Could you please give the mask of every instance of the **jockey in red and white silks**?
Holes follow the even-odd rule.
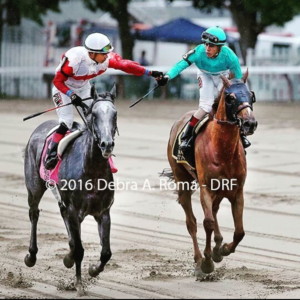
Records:
[[[60,63],[56,70],[55,77],[53,81],[54,86],[52,92],[54,102],[57,107],[71,102],[76,106],[84,106],[82,99],[90,97],[91,93],[91,86],[89,81],[94,78],[103,74],[109,68],[117,69],[136,76],[141,76],[145,75],[157,78],[162,77],[163,73],[161,72],[148,70],[144,67],[133,61],[123,59],[117,54],[113,52],[113,48],[109,40],[105,35],[98,33],[93,33],[86,38],[84,47],[82,46],[72,48],[63,55]],[[58,143],[65,135],[68,129],[72,128],[74,119],[73,106],[62,107],[57,110],[60,126],[57,130],[49,147],[48,155],[46,160],[45,167],[49,170],[53,169],[56,165],[58,161],[57,152]]]
[[[63,54],[61,62],[57,68],[55,77],[53,81],[54,86],[52,92],[54,101],[57,106],[60,105],[70,103],[72,94],[76,94],[81,98],[85,98],[90,97],[91,86],[89,81],[94,78],[101,75],[109,68],[117,69],[136,76],[151,75],[154,77],[158,77],[162,73],[148,70],[144,67],[133,61],[123,59],[117,54],[113,52],[108,53],[106,59],[103,63],[99,63],[90,58],[88,50],[84,47],[78,46],[80,47],[75,47],[69,50],[64,54]],[[74,119],[73,109],[71,105],[57,110],[60,123],[65,123],[69,129],[71,129]]]

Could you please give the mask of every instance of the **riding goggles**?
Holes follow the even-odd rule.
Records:
[[[202,35],[202,40],[205,42],[211,43],[215,45],[220,44],[222,44],[226,42],[226,40],[224,40],[220,41],[219,38],[214,35],[211,34],[206,32],[203,32]]]
[[[113,48],[111,44],[108,44],[108,45],[102,48],[99,52],[102,53],[107,53],[111,52]]]
[[[111,44],[109,42],[109,44],[102,48],[103,49],[97,50],[99,49],[94,49],[90,48],[85,45],[86,49],[92,52],[106,54],[112,52],[114,48],[113,48]]]

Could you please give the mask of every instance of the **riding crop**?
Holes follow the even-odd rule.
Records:
[[[137,100],[137,101],[130,105],[129,108],[131,108],[137,104],[150,94],[152,92],[159,87],[161,86],[159,85],[157,85],[145,95]]]
[[[45,113],[47,113],[55,110],[61,108],[74,104],[71,101],[70,103],[56,107],[49,109],[45,111],[34,114],[24,118],[23,121],[26,121],[32,118],[36,117]],[[94,99],[90,97],[89,97],[87,98],[82,99],[82,101],[87,101],[85,100]]]

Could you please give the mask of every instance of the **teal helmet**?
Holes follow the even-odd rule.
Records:
[[[225,45],[226,41],[226,35],[223,29],[222,29],[217,26],[215,27],[211,27],[202,33],[202,41],[208,43],[216,45]]]

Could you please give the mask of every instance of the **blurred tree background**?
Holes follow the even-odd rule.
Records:
[[[30,19],[34,21],[40,25],[44,25],[43,24],[41,16],[46,14],[47,10],[51,10],[59,12],[59,2],[67,0],[50,0],[52,1],[44,0],[1,0],[0,5],[0,17],[1,15],[0,24],[0,36],[2,33],[3,24],[7,24],[11,26],[15,26],[20,25],[22,17]],[[2,41],[1,35],[0,42]]]
[[[114,19],[118,22],[119,35],[121,40],[122,54],[126,59],[133,60],[134,37],[131,35],[130,28],[130,16],[128,12],[128,5],[132,0],[82,0],[88,8],[93,11],[100,9],[103,11],[109,12]]]
[[[246,53],[248,48],[254,48],[257,40],[257,36],[264,31],[265,31],[266,27],[273,25],[283,26],[287,22],[293,19],[293,17],[300,13],[300,0],[229,0],[192,0],[194,7],[204,11],[209,12],[214,8],[222,9],[226,8],[230,10],[231,14],[240,34],[240,42],[243,58],[246,59]],[[172,2],[177,0],[166,0]]]

